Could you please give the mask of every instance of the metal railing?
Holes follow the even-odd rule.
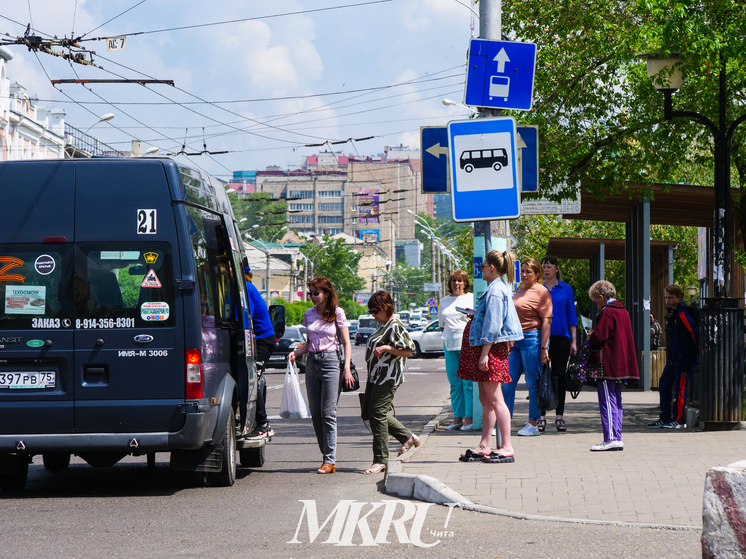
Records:
[[[129,155],[110,146],[66,123],[65,124],[65,150],[68,157],[90,157],[96,155],[103,155],[124,156]]]

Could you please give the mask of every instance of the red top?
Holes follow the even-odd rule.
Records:
[[[639,378],[637,359],[629,315],[623,305],[618,301],[612,301],[602,308],[597,315],[597,324],[590,338],[590,345],[594,348],[603,347],[603,376],[598,378],[615,380],[634,379]]]

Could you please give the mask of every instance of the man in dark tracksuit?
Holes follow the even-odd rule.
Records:
[[[665,302],[671,313],[667,321],[667,340],[669,347],[669,353],[667,363],[659,382],[660,405],[661,411],[659,420],[647,426],[652,428],[680,428],[685,427],[685,411],[687,391],[687,380],[693,366],[699,364],[699,330],[698,325],[692,315],[691,308],[681,303],[683,292],[680,286],[674,284],[665,288]]]

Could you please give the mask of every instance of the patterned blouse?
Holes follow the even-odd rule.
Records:
[[[394,315],[387,323],[379,323],[378,327],[369,338],[366,349],[366,360],[368,364],[368,382],[373,384],[380,385],[390,380],[394,380],[394,386],[398,386],[403,380],[403,372],[408,359],[386,352],[379,358],[374,355],[375,346],[390,345],[396,349],[401,350],[409,349],[414,351],[415,346],[403,324]]]

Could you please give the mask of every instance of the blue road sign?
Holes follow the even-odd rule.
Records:
[[[520,110],[531,110],[537,49],[535,44],[501,41],[490,41],[482,39],[472,39],[470,44],[465,97],[465,104],[474,106]]]
[[[483,277],[482,273],[481,266],[483,262],[483,257],[479,256],[480,257],[474,257],[474,262],[473,279],[482,279]]]
[[[438,305],[429,305],[428,308],[428,313],[429,317],[433,317],[438,316]]]
[[[522,158],[521,171],[521,192],[538,192],[538,180],[539,176],[538,157],[538,126],[518,126],[517,130],[523,141],[526,145],[521,151]]]
[[[421,127],[422,179],[422,193],[444,193],[448,192],[449,183],[448,176],[448,135],[446,127]]]
[[[449,122],[448,128],[450,151],[451,187],[453,218],[455,222],[512,219],[520,216],[520,198],[516,152],[516,123],[512,117],[500,117],[496,118]]]

